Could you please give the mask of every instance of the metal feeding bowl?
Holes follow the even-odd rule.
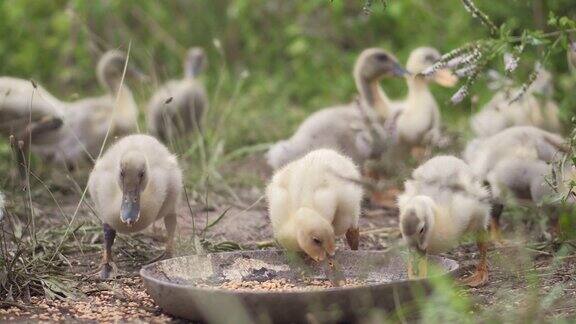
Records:
[[[359,285],[337,287],[291,289],[284,291],[239,290],[220,287],[225,283],[246,281],[255,282],[267,282],[272,279],[293,282],[304,280],[324,280],[326,276],[325,269],[311,261],[291,258],[285,252],[277,250],[245,251],[181,257],[157,262],[143,267],[140,272],[148,292],[164,312],[182,318],[217,323],[249,323],[258,322],[295,323],[316,320],[321,321],[344,321],[358,319],[374,308],[390,311],[430,292],[429,278],[417,279],[408,279],[406,263],[398,253],[387,251],[339,251],[336,255],[336,262],[345,278],[355,280]],[[456,261],[440,257],[430,257],[430,261],[441,269],[440,276],[453,275],[459,267]]]

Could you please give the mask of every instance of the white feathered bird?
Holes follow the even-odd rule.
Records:
[[[276,172],[266,190],[266,195],[269,206],[269,215],[271,220],[275,238],[281,246],[290,251],[303,251],[316,261],[320,261],[335,254],[335,238],[345,234],[352,249],[358,249],[358,223],[360,214],[363,189],[354,182],[360,180],[360,173],[357,166],[348,158],[332,150],[326,149],[319,149],[311,152],[299,159],[290,163]]]
[[[453,156],[437,156],[426,162],[415,170],[412,174],[412,178],[406,181],[404,192],[399,196],[398,201],[400,212],[400,230],[404,239],[410,248],[424,254],[435,254],[444,252],[454,247],[465,234],[472,234],[477,236],[478,247],[480,252],[480,260],[475,274],[468,279],[467,283],[472,286],[480,286],[488,281],[488,270],[486,258],[486,232],[490,215],[490,195],[465,162]]]
[[[398,77],[406,73],[393,56],[382,49],[372,48],[363,51],[358,58],[353,73],[360,96],[360,104],[351,104],[327,108],[315,112],[302,123],[291,138],[280,141],[272,146],[267,154],[268,164],[274,169],[278,169],[290,162],[296,160],[312,150],[323,148],[330,148],[341,152],[352,158],[356,164],[362,165],[368,158],[382,153],[372,144],[385,141],[387,136],[381,121],[389,115],[389,100],[378,84],[383,77]],[[383,138],[374,138],[376,136]]]

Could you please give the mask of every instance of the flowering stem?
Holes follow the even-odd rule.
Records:
[[[462,2],[465,8],[471,13],[473,17],[476,17],[480,19],[482,23],[488,27],[491,35],[495,37],[498,33],[498,27],[492,22],[488,16],[477,7],[476,6],[472,1],[473,0],[462,0]]]

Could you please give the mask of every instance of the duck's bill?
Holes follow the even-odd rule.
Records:
[[[452,87],[456,85],[458,81],[458,77],[452,73],[449,69],[440,69],[434,73],[433,80],[438,84],[445,87]]]
[[[41,135],[46,132],[50,132],[58,129],[62,127],[63,121],[61,118],[48,116],[43,118],[39,121],[31,125],[29,134],[30,133],[33,137]]]
[[[140,194],[137,192],[124,192],[123,196],[121,208],[121,221],[126,224],[130,226],[137,222],[140,216]]]
[[[410,73],[403,67],[400,64],[396,63],[395,64],[392,71],[394,76],[401,77],[408,75],[410,75]]]
[[[344,284],[346,279],[343,273],[339,264],[333,256],[328,256],[325,260],[325,269],[326,275],[328,279],[334,287],[339,287]]]

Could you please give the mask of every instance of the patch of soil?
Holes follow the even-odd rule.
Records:
[[[95,279],[100,260],[100,252],[79,253],[69,256],[74,267],[70,270],[77,275],[82,292],[87,296],[76,300],[47,300],[34,298],[29,306],[13,307],[8,303],[0,303],[0,320],[22,320],[63,321],[69,320],[166,322],[178,320],[162,314],[147,294],[137,273],[138,269],[148,260],[156,256],[163,247],[162,243],[147,239],[134,256],[134,248],[120,238],[114,246],[116,260],[121,277],[109,282],[101,282]],[[553,246],[537,250],[527,248],[525,244],[491,249],[490,254],[490,281],[486,286],[464,290],[474,301],[475,312],[481,313],[488,308],[498,315],[506,312],[521,314],[535,308],[544,308],[543,314],[551,318],[571,316],[576,315],[576,257],[569,255],[554,263],[553,258],[557,251]],[[250,248],[261,246],[264,241],[272,244],[272,230],[268,219],[265,201],[261,198],[263,189],[246,188],[236,190],[246,205],[220,203],[211,211],[199,211],[203,208],[193,206],[192,214],[185,203],[181,206],[178,229],[180,241],[190,237],[194,227],[200,231],[226,211],[226,215],[215,225],[206,231],[206,238],[214,242],[231,241]],[[382,250],[401,244],[396,209],[367,208],[361,218],[360,225],[361,234],[360,249]],[[34,207],[41,219],[40,226],[58,226],[66,223],[59,207],[69,216],[74,214],[79,195],[69,193],[55,197],[62,206],[56,207],[53,199],[45,196],[35,200]],[[477,259],[477,251],[474,244],[464,244],[445,256],[458,260],[464,269],[463,275],[470,274]],[[240,170],[244,172],[258,171],[258,176],[264,178],[270,174],[261,166],[261,160],[250,160],[249,165],[241,164],[227,171]],[[77,214],[77,221],[89,223],[95,221],[88,206],[82,205]],[[558,297],[546,304],[533,305],[552,292]],[[92,243],[101,243],[102,233],[98,232]],[[159,230],[150,229],[148,233],[158,237]],[[339,240],[339,248],[346,248],[344,241]],[[177,254],[189,254],[185,249]]]
[[[166,323],[171,321],[170,317],[162,314],[160,309],[156,307],[153,301],[144,290],[142,280],[138,277],[124,277],[108,282],[99,282],[84,278],[78,278],[84,282],[80,288],[85,297],[74,299],[62,299],[49,300],[33,297],[28,305],[20,307],[12,306],[0,310],[0,319],[9,321],[26,320],[56,322],[75,320],[108,323],[132,321],[144,321],[152,323]]]

